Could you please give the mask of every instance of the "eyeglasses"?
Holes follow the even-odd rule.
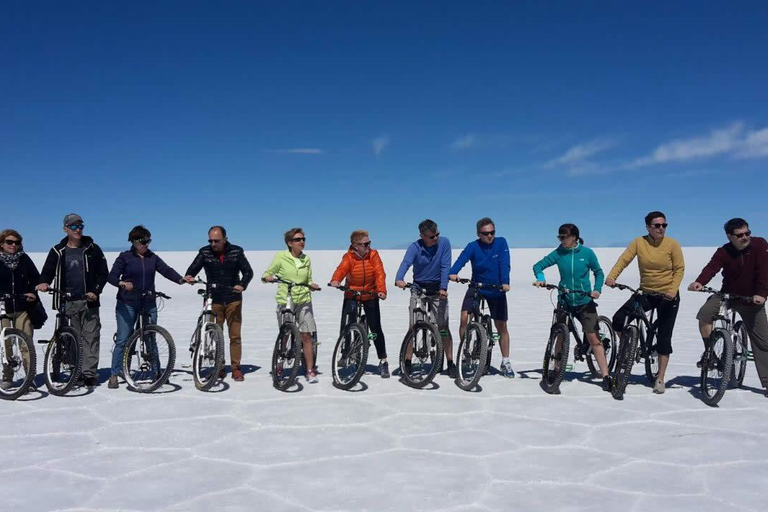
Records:
[[[651,224],[648,226],[653,227],[659,229],[657,228],[662,228],[666,229],[668,225],[668,223],[654,223],[656,224]]]
[[[211,243],[218,243],[222,242],[223,239],[209,239],[208,242]]]
[[[739,239],[741,239],[745,237],[750,237],[751,235],[751,231],[748,230],[748,231],[741,233],[731,233],[731,235]]]
[[[294,242],[304,242],[306,241],[306,237],[296,237],[291,240]]]
[[[3,243],[10,246],[21,246],[21,242],[20,240],[10,239],[5,239]]]
[[[151,239],[139,238],[137,239],[135,239],[134,242],[136,242],[142,245],[148,245],[150,244],[152,240]]]
[[[84,229],[84,224],[72,224],[67,226],[69,229],[73,231],[82,230]]]
[[[367,241],[369,242],[359,242],[354,245],[358,245],[368,248],[366,247],[370,247],[371,243],[371,241]]]
[[[568,234],[560,234],[556,236],[557,239],[561,241],[565,240],[565,239],[570,237],[574,235]]]
[[[440,235],[439,231],[438,233],[435,234],[431,236],[424,236],[427,238],[431,240],[433,240],[439,237]]]
[[[491,236],[495,235],[495,230],[490,230],[492,231],[483,231],[479,232],[478,231],[479,235],[487,236]]]

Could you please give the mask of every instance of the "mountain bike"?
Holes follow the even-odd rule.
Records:
[[[551,284],[545,284],[542,288],[558,291],[558,301],[555,307],[550,334],[545,351],[542,368],[542,387],[548,394],[559,394],[559,388],[566,371],[573,369],[568,363],[570,339],[571,334],[575,340],[574,351],[574,361],[586,361],[592,376],[596,378],[602,377],[590,344],[586,336],[580,336],[576,326],[576,317],[579,312],[579,308],[587,306],[571,306],[564,302],[564,296],[568,294],[576,294],[593,300],[589,292],[574,290]],[[597,334],[605,352],[609,375],[615,363],[616,355],[614,350],[616,337],[610,319],[604,316],[598,316]]]
[[[156,324],[149,324],[149,314],[146,308],[146,301],[158,298],[162,300],[168,300],[172,298],[163,293],[154,291],[146,291],[141,293],[141,299],[134,332],[127,341],[125,351],[123,355],[123,374],[129,389],[136,392],[145,393],[153,392],[167,382],[174,367],[176,355],[175,343],[167,330]]]
[[[198,289],[197,293],[203,298],[203,308],[198,318],[195,330],[192,336],[189,349],[192,359],[192,373],[196,388],[202,391],[209,391],[218,380],[220,371],[224,368],[224,335],[222,329],[216,322],[216,316],[213,310],[212,290],[216,288],[216,284],[210,284],[199,278],[194,283],[205,285],[205,288]]]
[[[313,291],[309,284],[296,283],[275,277],[273,283],[287,285],[287,300],[286,307],[280,312],[281,318],[279,332],[275,342],[272,358],[272,375],[273,385],[277,390],[285,391],[294,385],[301,366],[305,366],[302,361],[303,355],[301,336],[296,320],[296,316],[293,310],[294,306],[292,295],[293,288],[297,286],[306,288]],[[313,350],[313,364],[316,364],[316,350]],[[313,339],[313,348],[316,346]]]
[[[487,303],[480,291],[483,289],[503,291],[502,285],[479,283],[463,278],[458,278],[456,282],[468,285],[472,291],[472,308],[469,312],[468,320],[465,332],[459,344],[457,354],[457,377],[454,381],[458,387],[467,391],[473,389],[478,383],[481,377],[489,371],[492,357],[492,351],[494,343],[499,340],[499,334],[493,332],[493,322],[489,313],[484,313],[487,309]]]
[[[658,323],[655,308],[651,308],[648,316],[643,307],[644,297],[659,297],[665,300],[669,300],[664,294],[656,292],[647,292],[617,283],[615,288],[632,292],[632,300],[619,341],[611,392],[614,399],[622,399],[627,385],[633,364],[644,359],[645,373],[650,382],[654,383],[658,375],[659,367],[657,346],[654,342],[656,337]]]
[[[47,293],[54,294],[59,294],[60,298],[55,324],[55,330],[50,340],[37,340],[41,344],[47,344],[44,359],[44,375],[46,387],[51,394],[57,396],[65,396],[77,383],[82,371],[83,355],[83,342],[80,333],[70,325],[70,321],[65,312],[65,306],[70,294],[62,290],[50,288]]]
[[[364,373],[371,341],[376,339],[376,333],[370,332],[367,322],[362,300],[363,296],[376,296],[376,292],[370,292],[353,290],[345,286],[338,286],[338,290],[351,293],[355,299],[355,321],[349,322],[349,315],[345,315],[345,324],[334,348],[332,359],[333,386],[343,390],[349,390],[357,384]]]
[[[709,406],[716,406],[724,395],[731,382],[734,387],[741,387],[746,371],[748,350],[747,345],[748,337],[746,329],[742,321],[736,321],[736,313],[732,307],[731,302],[736,300],[748,303],[753,303],[753,297],[724,293],[705,286],[698,291],[718,296],[721,300],[718,314],[713,320],[713,329],[707,342],[701,362],[701,379],[702,401]]]
[[[14,400],[25,394],[33,383],[36,373],[36,354],[34,345],[31,338],[24,332],[13,327],[1,327],[0,332],[0,361],[2,365],[2,382],[0,382],[0,399]],[[7,294],[0,297],[0,326],[7,321],[13,326],[13,317],[7,313],[5,304],[6,300],[12,301],[14,297],[20,297],[24,294]]]
[[[416,388],[422,388],[430,383],[438,372],[442,364],[443,354],[443,343],[437,324],[437,314],[436,307],[433,303],[433,298],[436,294],[428,293],[415,283],[406,283],[405,288],[410,289],[416,294],[418,303],[411,313],[410,327],[404,338],[401,346],[399,362],[402,379],[406,385]]]

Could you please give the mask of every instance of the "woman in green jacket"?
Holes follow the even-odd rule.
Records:
[[[556,264],[560,274],[560,286],[589,293],[589,297],[575,293],[560,295],[559,300],[572,309],[580,322],[584,333],[591,346],[603,379],[603,389],[610,392],[611,384],[604,348],[597,334],[598,315],[596,305],[592,299],[599,298],[604,280],[604,274],[594,252],[583,244],[578,227],[573,224],[562,224],[559,229],[558,238],[561,242],[560,246],[532,267],[536,280],[533,285],[540,287],[547,284],[543,270]],[[594,274],[595,282],[594,291],[591,286],[590,271]]]
[[[289,282],[308,285],[313,290],[320,290],[319,286],[312,282],[312,272],[310,258],[303,252],[306,241],[306,236],[301,228],[293,228],[285,233],[284,239],[288,249],[277,254],[262,276],[262,280],[268,282],[274,282],[276,277]],[[301,337],[307,372],[307,380],[311,383],[318,383],[317,371],[313,366],[313,348],[312,343],[313,333],[317,331],[311,301],[311,293],[309,288],[301,286],[292,288],[293,310]],[[276,297],[278,323],[282,323],[283,313],[287,306],[288,288],[286,284],[280,283]]]

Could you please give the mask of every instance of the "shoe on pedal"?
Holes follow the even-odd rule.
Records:
[[[379,371],[382,378],[390,378],[389,366],[387,361],[384,361],[379,363]]]
[[[118,377],[115,375],[111,375],[108,382],[108,388],[111,389],[115,389],[119,388]]]
[[[603,376],[602,387],[603,391],[610,392],[612,391],[613,387],[612,378],[609,376],[605,376],[604,378]]]
[[[702,367],[704,364],[705,359],[706,351],[702,353],[702,354],[699,361],[696,364],[697,368],[702,368]]]
[[[502,362],[501,367],[502,373],[504,377],[509,378],[513,378],[515,377],[515,373],[512,367],[511,362],[512,361],[507,360],[506,362]]]
[[[455,379],[458,377],[458,373],[457,368],[454,362],[452,361],[448,361],[447,371],[450,378]]]
[[[306,378],[307,378],[308,383],[313,384],[318,383],[319,379],[318,381],[317,372],[313,369],[311,369],[308,373]]]

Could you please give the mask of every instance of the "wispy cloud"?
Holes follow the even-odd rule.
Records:
[[[605,151],[615,146],[615,142],[609,139],[604,138],[600,138],[574,146],[567,150],[564,154],[557,158],[552,160],[545,164],[545,168],[550,168],[560,166],[572,165],[586,161],[589,158],[597,154]]]
[[[757,158],[768,157],[768,128],[764,128],[764,129],[748,133],[745,138],[744,142],[737,152],[735,156],[739,158]]]
[[[376,137],[372,142],[372,146],[374,154],[378,156],[389,146],[390,140],[388,136],[381,135],[383,136]]]
[[[476,142],[476,138],[473,134],[469,134],[455,139],[450,145],[451,149],[455,149],[459,150],[464,149],[468,149],[474,146]]]
[[[324,153],[324,150],[317,148],[289,148],[285,149],[266,149],[262,151],[272,153],[293,154],[320,154]]]

